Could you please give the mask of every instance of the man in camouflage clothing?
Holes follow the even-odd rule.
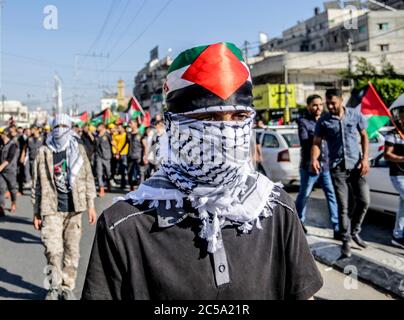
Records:
[[[79,260],[79,247],[82,231],[81,227],[82,219],[81,213],[87,210],[89,223],[94,224],[96,220],[96,212],[94,206],[94,200],[96,193],[91,167],[84,147],[79,142],[79,138],[71,129],[71,120],[66,114],[56,115],[53,131],[48,137],[44,146],[40,147],[33,166],[32,189],[32,198],[34,209],[34,226],[37,230],[41,230],[41,238],[45,248],[45,255],[47,259],[50,284],[48,293],[46,297],[47,300],[71,300],[75,299],[73,292],[75,285]]]

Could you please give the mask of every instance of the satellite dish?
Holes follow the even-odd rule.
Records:
[[[259,35],[259,43],[262,45],[268,42],[268,35],[266,33],[262,32],[260,32]]]

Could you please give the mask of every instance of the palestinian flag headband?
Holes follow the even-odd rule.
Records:
[[[253,101],[252,84],[250,72],[243,58],[241,50],[231,43],[223,42],[210,45],[197,47],[184,51],[174,60],[169,69],[164,89],[166,95],[167,111],[177,113],[191,112],[198,109],[207,108],[213,106],[236,106],[251,107]]]

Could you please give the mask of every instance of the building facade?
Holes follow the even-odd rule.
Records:
[[[294,26],[284,31],[281,37],[269,39],[268,42],[260,46],[260,52],[267,51],[277,51],[300,52],[349,51],[349,41],[353,51],[368,51],[377,53],[380,52],[404,50],[404,10],[391,11],[387,10],[371,10],[349,6],[341,9],[327,9],[321,12],[316,7],[314,16],[304,21],[300,21]]]
[[[17,126],[28,127],[30,123],[29,122],[29,111],[27,106],[23,105],[20,101],[9,100],[5,100],[0,102],[0,120],[1,126],[6,126],[11,117],[13,118]]]
[[[134,94],[144,109],[151,112],[152,116],[157,113],[161,113],[163,102],[163,86],[168,69],[172,62],[171,57],[167,56],[161,59],[155,58],[157,55],[153,54],[154,59],[150,60],[143,69],[139,71],[135,78],[135,83]]]

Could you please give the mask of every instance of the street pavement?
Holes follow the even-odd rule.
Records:
[[[24,195],[18,198],[16,214],[7,213],[7,218],[0,218],[0,299],[43,299],[46,293],[44,286],[45,275],[44,270],[46,263],[40,238],[40,233],[34,230],[32,223],[32,208],[29,196]],[[368,285],[358,282],[357,288],[346,289],[343,284],[349,282],[348,275],[324,265],[318,264],[325,281],[324,288],[316,295],[316,299],[391,299],[391,297]],[[374,241],[375,245],[380,246],[390,251],[399,252],[387,245],[394,219],[378,216],[365,221],[364,239]],[[83,235],[81,243],[81,256],[77,284],[75,291],[76,296],[80,297],[95,230],[95,226],[89,226],[86,214],[83,214]],[[327,212],[324,208],[324,200],[321,192],[315,191],[309,204],[310,208],[308,215],[309,219],[314,225],[321,226],[327,224],[326,216]],[[113,198],[120,195],[119,193],[108,194],[103,198],[96,198],[96,208],[98,215],[113,202]],[[296,190],[292,189],[291,194],[294,198]]]
[[[394,216],[373,210],[369,210],[362,226],[361,236],[368,243],[368,248],[362,249],[353,242],[353,253],[351,258],[340,259],[341,246],[341,242],[332,239],[333,234],[330,225],[328,210],[323,193],[321,189],[316,189],[312,194],[308,202],[308,206],[305,224],[308,230],[307,238],[313,254],[317,261],[328,265],[343,272],[352,272],[358,276],[361,280],[370,283],[382,290],[384,290],[397,297],[404,298],[404,250],[391,245],[392,232],[395,220]],[[292,198],[296,198],[298,189],[297,185],[286,188]]]

